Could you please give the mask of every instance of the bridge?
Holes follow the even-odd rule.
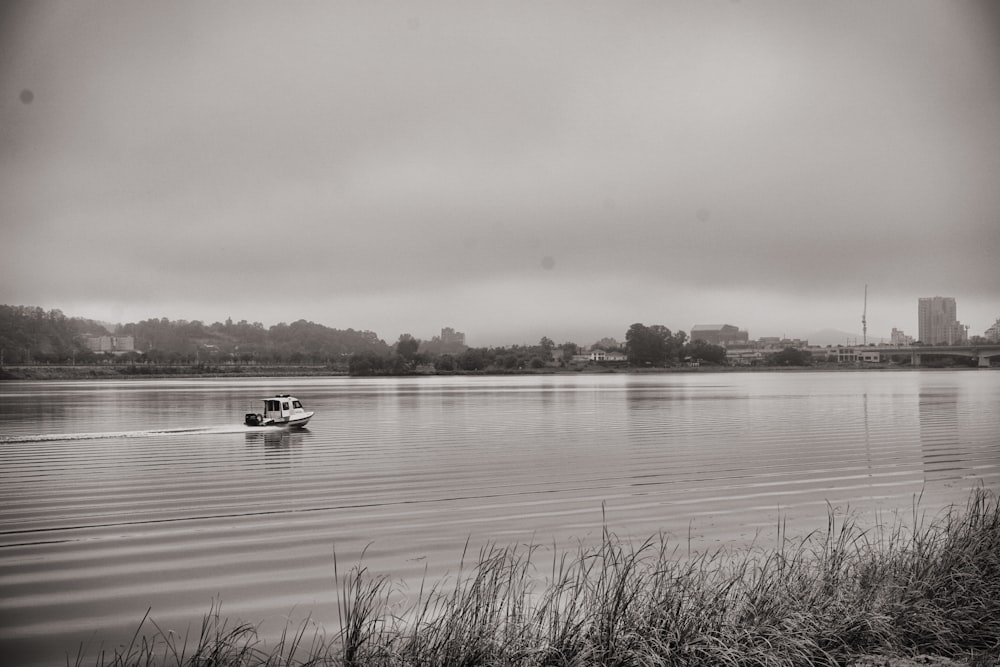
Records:
[[[922,357],[926,355],[940,355],[955,356],[978,359],[978,367],[990,368],[990,358],[1000,357],[1000,344],[996,343],[987,344],[965,345],[892,346],[881,345],[874,347],[854,346],[850,348],[857,354],[859,359],[868,354],[877,353],[883,358],[889,356],[899,356],[909,354],[911,358],[911,364],[915,366],[921,365]]]

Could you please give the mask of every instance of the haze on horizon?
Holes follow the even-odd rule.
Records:
[[[868,337],[876,341],[896,326],[915,336],[918,297],[953,296],[970,334],[980,334],[1000,316],[1000,6],[984,1],[891,0],[875,3],[804,3],[788,1],[465,3],[458,2],[136,3],[93,0],[78,2],[5,2],[0,19],[0,303],[33,305],[115,323],[151,318],[276,322],[306,319],[337,328],[371,329],[390,344],[405,332],[426,340],[448,325],[466,333],[471,345],[503,345],[549,339],[587,344],[609,335],[620,339],[633,321],[688,330],[695,324],[731,323],[759,336],[802,336],[826,327],[859,333],[865,283],[868,287]]]

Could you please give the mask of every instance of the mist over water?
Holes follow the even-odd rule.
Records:
[[[974,486],[1000,487],[1000,374],[988,371],[678,374],[348,379],[344,378],[61,382],[0,383],[0,650],[19,664],[61,664],[83,644],[89,653],[127,643],[147,608],[161,628],[195,632],[214,598],[222,601],[222,614],[275,628],[309,615],[331,633],[336,631],[334,552],[342,574],[362,558],[371,572],[391,576],[407,592],[456,573],[466,543],[473,556],[483,543],[529,543],[561,549],[598,541],[605,525],[620,536],[642,539],[663,531],[686,549],[769,540],[782,516],[793,533],[825,528],[827,507],[850,508],[868,517],[910,512],[918,494],[928,512],[965,499]],[[307,430],[247,429],[242,416],[276,393],[292,393],[316,413]]]

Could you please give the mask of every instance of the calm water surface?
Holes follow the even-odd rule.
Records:
[[[294,379],[12,382],[0,383],[0,648],[6,664],[62,664],[83,645],[89,654],[127,642],[146,609],[163,629],[195,630],[214,599],[221,599],[224,615],[281,627],[287,617],[311,617],[336,632],[334,550],[342,572],[357,561],[414,589],[425,574],[432,582],[456,571],[464,545],[531,543],[568,548],[599,539],[604,521],[618,535],[642,539],[661,532],[700,548],[767,539],[783,516],[793,532],[826,527],[827,504],[873,516],[875,512],[910,511],[917,494],[928,512],[965,499],[975,485],[1000,490],[1000,373],[988,371],[914,371],[908,372],[764,373],[383,379]],[[242,426],[242,414],[276,392],[296,394],[316,415],[305,432],[252,431]]]

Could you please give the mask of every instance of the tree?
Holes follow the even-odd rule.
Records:
[[[476,371],[485,369],[489,365],[484,350],[479,348],[468,348],[457,358],[456,362],[459,368],[466,371]]]
[[[641,323],[633,323],[628,330],[626,334],[626,352],[629,363],[635,365],[643,365],[651,363],[655,354],[651,347],[651,343],[652,337],[648,327]]]
[[[721,365],[726,363],[726,349],[720,346],[712,344],[700,339],[695,339],[686,345],[684,349],[686,356],[691,358]]]
[[[421,342],[407,333],[403,333],[400,337],[396,345],[397,354],[408,362],[412,362],[416,356]]]
[[[356,376],[371,376],[381,371],[384,364],[383,358],[374,352],[363,352],[351,355],[348,366],[350,374]]]
[[[667,341],[670,337],[670,330],[660,325],[648,327],[641,323],[633,323],[626,334],[626,351],[629,363],[635,365],[652,365],[659,366],[664,364],[668,354]]]
[[[682,345],[672,333],[670,329],[662,325],[653,325],[648,328],[653,336],[657,339],[653,344],[659,348],[662,357],[661,364],[665,364],[668,361],[674,361],[679,360]]]
[[[561,346],[561,361],[568,362],[572,360],[575,355],[579,353],[579,347],[577,344],[570,342],[564,342]]]
[[[435,369],[444,372],[453,372],[456,368],[456,363],[454,357],[449,354],[442,354],[435,362]]]
[[[542,351],[542,358],[547,361],[552,359],[552,352],[555,347],[555,343],[547,337],[543,336],[540,340],[539,345]]]
[[[780,352],[768,355],[767,362],[769,365],[790,366],[801,366],[810,365],[812,358],[810,353],[791,347],[786,347]]]
[[[605,337],[595,343],[590,347],[593,349],[598,349],[606,351],[616,351],[621,349],[621,345],[616,339],[609,337]]]

